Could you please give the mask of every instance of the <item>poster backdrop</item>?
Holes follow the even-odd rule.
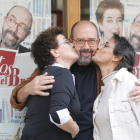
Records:
[[[51,26],[51,0],[0,0],[0,27],[2,27],[3,23],[3,18],[13,6],[17,5],[21,5],[25,7],[32,13],[33,19],[32,31],[30,35],[20,44],[29,48],[30,48],[30,45],[34,39],[35,39],[37,34],[49,27]],[[2,28],[0,28],[0,35],[2,32]]]
[[[19,53],[19,50],[5,49],[0,48],[0,140],[8,140],[8,139],[13,133],[20,119],[23,114],[27,109],[26,108],[22,111],[20,112],[17,110],[12,108],[10,104],[10,98],[13,88],[28,78],[33,72],[36,67],[36,66],[30,56],[30,52],[23,53]],[[46,29],[51,26],[51,0],[0,0],[0,36],[2,36],[3,23],[3,19],[7,14],[7,13],[12,7],[16,5],[20,5],[25,7],[32,13],[33,17],[33,22],[31,30],[31,34],[22,42],[21,43],[22,46],[27,48],[30,49],[30,46],[38,34]],[[24,122],[22,122],[22,127],[24,124]]]
[[[111,0],[90,0],[90,21],[94,22],[97,26],[99,30],[99,35],[101,39],[101,42],[99,43],[104,43],[109,39],[112,37],[113,33],[116,33],[127,38],[137,53],[137,59],[135,67],[134,73],[140,81],[140,78],[140,34],[140,0]],[[124,11],[124,19],[123,16],[122,11]],[[109,7],[115,7],[113,8],[107,8]]]

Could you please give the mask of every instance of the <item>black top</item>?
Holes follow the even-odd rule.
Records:
[[[30,49],[27,48],[21,45],[19,47],[19,52],[17,53],[23,53],[30,52]]]
[[[80,108],[79,100],[76,92],[71,72],[67,69],[59,67],[53,66],[49,66],[39,74],[43,74],[48,71],[48,75],[53,75],[55,79],[55,83],[53,85],[53,89],[46,92],[50,92],[50,96],[46,97],[42,96],[30,96],[28,102],[28,108],[25,120],[25,125],[21,139],[22,140],[26,139],[27,140],[31,139],[38,140],[70,140],[72,139],[71,134],[64,131],[51,122],[50,123],[49,112],[53,117],[53,113],[55,118],[57,115],[56,111],[68,108],[69,111],[72,118],[75,120],[77,115],[79,114]]]
[[[81,107],[80,113],[76,120],[76,121],[80,128],[80,131],[76,137],[75,140],[93,140],[93,105],[97,95],[97,77],[96,70],[95,66],[94,66],[90,64],[87,66],[81,66],[76,63],[71,67],[71,71],[75,76],[75,84],[76,88],[80,103]]]

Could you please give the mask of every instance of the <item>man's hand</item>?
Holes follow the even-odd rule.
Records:
[[[50,85],[51,84],[55,82],[54,77],[55,76],[47,76],[47,72],[43,75],[37,76],[30,82],[26,85],[26,87],[27,91],[25,92],[27,92],[31,95],[38,95],[43,96],[47,96],[50,94],[47,92],[43,92],[43,90],[45,90],[52,89],[53,85]],[[46,84],[50,84],[48,85],[46,85]]]
[[[47,76],[47,72],[43,75],[37,76],[30,82],[24,86],[18,91],[17,95],[17,99],[18,103],[24,103],[26,102],[28,97],[30,96],[28,95],[38,95],[43,96],[47,96],[50,94],[47,92],[43,92],[43,90],[47,90],[52,88],[54,86],[52,85],[45,85],[47,84],[51,84],[55,82],[54,77],[55,76]]]
[[[136,102],[140,102],[140,80],[139,82],[135,82],[136,87],[132,90],[129,92],[129,96],[131,100]]]

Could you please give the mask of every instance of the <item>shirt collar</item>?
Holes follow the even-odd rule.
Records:
[[[54,63],[50,66],[56,66],[64,68],[64,66],[63,66],[58,63]]]
[[[115,76],[118,71],[113,71],[113,72],[107,75],[101,79],[103,81],[104,85],[108,83],[110,80],[114,79]]]
[[[115,79],[120,80],[118,81],[122,81],[122,79],[124,74],[127,70],[127,68],[121,68],[116,74],[114,78]]]

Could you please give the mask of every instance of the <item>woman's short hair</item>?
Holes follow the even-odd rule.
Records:
[[[122,3],[121,4],[120,0],[103,0],[105,1],[101,1],[97,8],[95,15],[96,13],[96,19],[98,23],[102,23],[103,19],[103,15],[106,10],[111,9],[117,9],[121,12],[122,20],[124,20],[124,7]]]
[[[122,67],[127,68],[128,71],[132,73],[133,73],[133,69],[135,64],[136,58],[137,55],[132,46],[128,41],[127,39],[116,34],[113,34],[115,35],[111,38],[114,39],[115,43],[116,44],[114,49],[113,51],[114,55],[120,57],[118,56],[122,56],[122,60],[121,58],[119,65],[114,69],[116,70],[120,70]]]
[[[53,56],[51,55],[50,50],[52,49],[56,49],[58,47],[58,43],[56,39],[56,36],[60,34],[63,34],[63,29],[58,27],[53,27],[49,28],[38,35],[35,41],[32,43],[31,48],[31,55],[34,60],[34,61],[37,65],[39,67],[40,71],[46,66],[53,64],[55,60]]]

